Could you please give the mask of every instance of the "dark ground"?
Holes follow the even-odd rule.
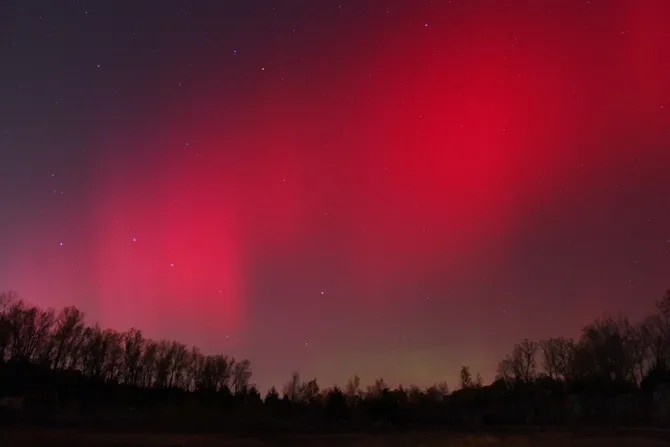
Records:
[[[382,447],[386,446],[401,447],[489,447],[503,446],[516,447],[557,447],[561,446],[578,447],[657,447],[670,445],[670,430],[624,429],[582,429],[578,431],[552,430],[505,429],[482,433],[405,433],[370,435],[323,435],[248,437],[240,438],[217,434],[107,433],[52,429],[3,429],[0,433],[0,445],[9,447],[40,446],[58,447],[73,446],[107,447],[118,446],[141,447],[207,447],[211,446],[252,447],[260,446],[351,447]]]

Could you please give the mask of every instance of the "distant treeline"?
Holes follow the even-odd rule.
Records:
[[[177,341],[155,341],[145,338],[140,330],[132,329],[124,333],[85,324],[83,312],[71,306],[58,311],[29,306],[12,294],[0,294],[0,424],[36,424],[66,426],[94,426],[129,429],[314,431],[381,429],[411,427],[480,427],[484,425],[562,425],[567,424],[649,426],[670,426],[670,291],[656,301],[655,313],[634,324],[624,317],[599,319],[584,327],[579,339],[555,338],[539,341],[524,340],[514,346],[510,354],[500,361],[495,381],[487,386],[464,365],[455,391],[451,392],[445,382],[423,389],[416,386],[390,388],[382,378],[363,388],[357,375],[349,379],[345,387],[321,388],[316,379],[303,381],[297,372],[278,391],[274,386],[263,397],[251,382],[251,362],[222,355],[206,355]]]

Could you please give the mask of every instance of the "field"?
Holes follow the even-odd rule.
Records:
[[[652,447],[669,445],[670,436],[664,431],[626,432],[608,433],[603,430],[599,433],[582,434],[564,433],[526,433],[466,434],[443,433],[376,435],[320,435],[255,438],[233,438],[222,435],[192,434],[147,434],[87,433],[63,430],[2,430],[0,434],[2,445],[21,447],[38,446],[63,447],[67,446],[108,447],[118,446],[139,447],[260,447],[264,446],[299,447],[440,447],[496,447],[500,446],[515,447],[636,447],[641,446]]]

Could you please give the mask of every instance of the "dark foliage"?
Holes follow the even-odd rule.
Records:
[[[58,312],[29,306],[11,294],[0,295],[0,423],[66,426],[91,426],[129,430],[307,431],[383,430],[416,427],[477,427],[483,425],[519,425],[601,424],[662,426],[670,424],[670,292],[656,302],[656,312],[635,325],[624,318],[597,320],[585,327],[579,340],[557,338],[540,341],[523,340],[499,363],[497,378],[487,386],[465,366],[461,368],[459,388],[450,394],[445,382],[424,389],[414,386],[391,389],[381,378],[363,392],[357,375],[349,380],[345,388],[321,389],[316,379],[303,382],[296,372],[279,393],[273,386],[263,398],[252,382],[251,362],[220,355],[208,355],[175,341],[153,341],[146,338],[135,328],[123,333],[85,324],[83,312],[71,307]]]

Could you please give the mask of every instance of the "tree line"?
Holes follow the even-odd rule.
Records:
[[[656,301],[654,311],[641,321],[631,322],[627,317],[600,318],[585,326],[577,339],[563,337],[540,340],[522,339],[498,364],[495,381],[485,386],[482,377],[463,365],[453,392],[444,381],[425,388],[414,386],[391,387],[381,378],[364,387],[357,375],[350,378],[343,387],[322,388],[315,377],[304,381],[296,371],[280,388],[273,387],[263,396],[252,382],[251,361],[222,355],[207,355],[180,342],[148,339],[135,327],[123,333],[86,324],[83,312],[72,306],[57,311],[28,305],[11,292],[0,295],[0,412],[5,415],[0,421],[51,424],[124,424],[130,427],[155,424],[164,427],[262,427],[275,430],[337,430],[391,427],[589,423],[640,425],[670,425],[670,290]]]

